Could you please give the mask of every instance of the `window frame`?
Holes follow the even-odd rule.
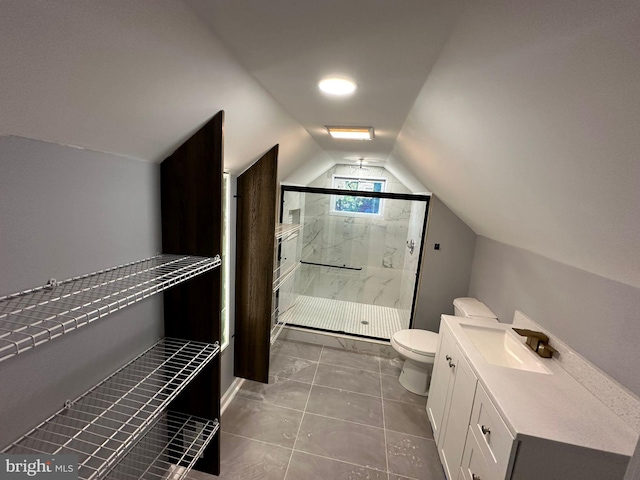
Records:
[[[332,184],[331,188],[337,190],[344,190],[352,192],[356,192],[361,191],[365,192],[386,193],[387,179],[382,177],[369,177],[349,175],[339,174],[332,174]],[[331,195],[330,214],[334,215],[353,216],[357,216],[369,218],[379,218],[384,216],[384,198],[375,197],[379,200],[377,213],[363,212],[358,212],[339,210],[335,207],[340,197],[339,195]],[[335,184],[339,179],[352,180],[364,183],[381,183],[381,191],[369,190],[353,190],[346,188],[341,188]],[[346,195],[343,197],[354,198],[368,198],[350,195]]]

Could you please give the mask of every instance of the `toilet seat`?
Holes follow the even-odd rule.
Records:
[[[393,336],[392,342],[405,349],[415,354],[427,357],[434,357],[438,346],[439,335],[434,332],[418,329],[407,329],[396,332]]]

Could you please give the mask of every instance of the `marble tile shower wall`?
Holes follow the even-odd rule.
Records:
[[[410,202],[385,199],[383,216],[377,218],[355,217],[330,214],[330,197],[319,195],[308,196],[305,208],[305,224],[302,257],[306,261],[337,266],[346,266],[361,270],[349,270],[334,268],[304,268],[302,284],[306,286],[302,294],[397,308],[401,308],[400,292],[402,275],[405,263],[406,245],[409,224]]]
[[[407,241],[413,241],[415,246],[412,254],[408,248],[404,257],[404,265],[401,278],[400,287],[400,309],[411,311],[412,306],[413,296],[420,255],[420,247],[426,210],[426,202],[412,202],[408,228]]]
[[[383,215],[379,217],[357,217],[331,214],[331,196],[316,194],[302,194],[295,192],[286,192],[284,199],[284,219],[298,218],[304,223],[302,260],[329,265],[354,267],[361,270],[355,270],[305,265],[298,272],[296,282],[300,294],[311,296],[364,303],[410,311],[418,257],[417,252],[412,255],[408,255],[407,240],[410,235],[419,246],[425,205],[417,205],[413,202],[385,199],[383,205]],[[408,189],[381,166],[361,168],[345,165],[336,165],[313,181],[309,186],[331,188],[333,175],[342,175],[383,178],[387,181],[387,191],[395,193],[411,193]]]
[[[317,262],[358,267],[363,266],[370,266],[397,269],[403,269],[410,214],[410,202],[386,199],[384,208],[385,212],[384,217],[373,218],[338,215],[330,213],[330,198],[317,195],[313,198],[308,198],[305,215],[305,228],[302,254],[305,260]]]
[[[307,265],[302,265],[298,273],[299,277],[300,294],[315,297],[334,299],[400,309],[399,298],[399,288],[402,271],[383,268],[365,267],[360,271],[338,270],[331,268]]]
[[[311,182],[308,186],[312,187],[331,188],[333,175],[341,175],[361,177],[384,178],[387,184],[386,191],[394,193],[412,193],[409,189],[394,176],[382,167],[368,166],[361,168],[358,166],[340,164],[331,168]]]

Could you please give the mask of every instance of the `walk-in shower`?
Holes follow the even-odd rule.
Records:
[[[383,192],[384,179],[336,178],[334,174],[333,183],[341,188],[326,188],[283,186],[281,194],[281,222],[302,224],[300,265],[292,286],[295,298],[286,324],[321,330],[381,339],[390,339],[394,332],[410,326],[421,256],[429,196]]]

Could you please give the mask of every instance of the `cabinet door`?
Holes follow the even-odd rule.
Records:
[[[446,329],[442,328],[440,336],[440,344],[434,361],[434,365],[426,408],[429,420],[431,424],[436,444],[440,445],[442,426],[446,421],[446,416],[447,408],[451,390],[450,385],[452,381],[454,370],[449,366],[449,362],[457,349],[453,339]]]
[[[440,434],[444,436],[439,445],[440,455],[447,477],[451,480],[457,477],[461,463],[476,389],[477,379],[470,366],[456,345],[451,365],[454,372],[453,386],[449,409],[451,413],[448,416],[445,427]]]

